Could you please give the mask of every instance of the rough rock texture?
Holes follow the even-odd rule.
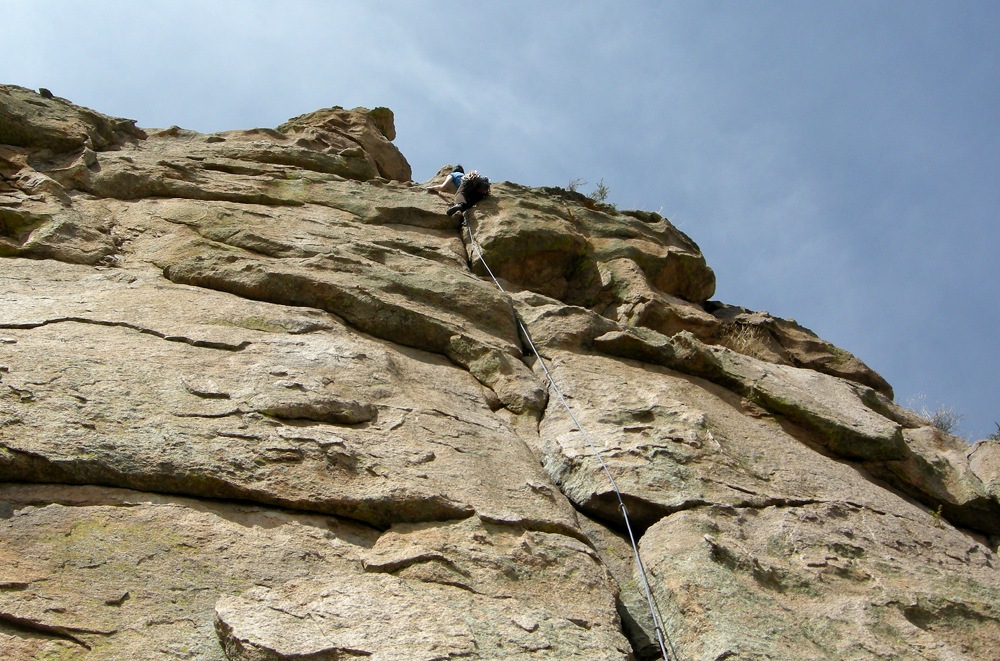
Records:
[[[675,659],[994,659],[1000,646],[1000,443],[967,445],[893,403],[891,386],[858,359],[791,321],[714,301],[714,276],[694,242],[656,213],[618,211],[568,191],[498,182],[465,223],[443,214],[449,203],[413,182],[387,109],[320,109],[276,127],[205,135],[179,128],[148,129],[18,87],[0,85],[0,657],[7,659],[654,659],[663,647]]]

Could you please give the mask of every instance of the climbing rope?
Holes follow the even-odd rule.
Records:
[[[622,495],[612,474],[592,439],[573,412],[555,381],[544,360],[537,349],[526,327],[512,303],[512,307],[517,324],[529,347],[541,366],[553,391],[555,392],[577,429],[586,440],[593,454],[596,458],[615,492],[632,548],[635,561],[641,577],[647,603],[661,653],[664,661],[679,660],[679,656],[663,630],[659,610],[652,593],[644,564],[641,558]],[[464,218],[463,225],[468,228],[470,241],[476,256],[483,265],[495,285],[502,293],[507,294],[490,268],[476,239],[471,222]],[[669,644],[671,654],[666,650]]]

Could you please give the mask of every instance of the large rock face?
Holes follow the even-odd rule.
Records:
[[[617,211],[571,192],[499,182],[464,224],[444,213],[449,203],[411,181],[410,167],[395,146],[391,111],[331,108],[300,116],[279,127],[205,135],[177,128],[148,129],[21,88],[2,86],[0,103],[0,657],[7,659],[654,659],[665,649],[676,659],[995,659],[1000,645],[1000,445],[986,442],[971,447],[893,404],[891,386],[858,359],[791,321],[713,301],[715,278],[695,243],[655,213]]]

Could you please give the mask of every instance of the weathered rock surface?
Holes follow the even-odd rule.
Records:
[[[656,213],[618,211],[571,192],[499,181],[463,226],[443,213],[449,204],[413,182],[388,109],[320,109],[276,127],[206,135],[179,128],[149,129],[14,86],[0,86],[0,658],[181,659],[653,659],[663,644],[676,659],[993,659],[1000,646],[1000,443],[965,444],[893,403],[891,386],[862,362],[789,320],[713,301],[715,278],[695,243]],[[659,634],[643,587],[648,583],[655,603]],[[636,562],[629,535],[639,544],[645,576]]]
[[[612,582],[594,550],[581,541],[561,535],[487,525],[474,517],[451,525],[400,525],[381,536],[364,560],[365,575],[347,574],[286,583],[279,588],[262,587],[220,600],[216,607],[217,629],[230,658],[336,658],[360,655],[374,659],[421,659],[459,657],[621,659],[628,654],[629,644],[608,618],[615,608]],[[390,638],[384,634],[387,622],[395,632]]]
[[[43,158],[54,153],[69,151],[84,147],[99,151],[112,148],[123,143],[144,139],[147,135],[135,126],[135,121],[110,117],[83,107],[76,106],[65,99],[35,93],[20,87],[3,85],[0,89],[0,144],[31,148],[37,158]]]
[[[668,628],[675,632],[675,644],[685,658],[832,659],[991,659],[1000,647],[1000,594],[996,579],[996,556],[967,534],[935,521],[928,513],[898,506],[887,512],[849,501],[828,501],[791,507],[743,508],[713,507],[665,518],[648,531],[641,544],[661,598],[667,606]]]

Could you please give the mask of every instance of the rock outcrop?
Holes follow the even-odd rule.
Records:
[[[387,109],[320,109],[275,128],[204,134],[179,128],[148,129],[15,86],[0,86],[0,654],[4,659],[655,659],[665,646],[675,659],[993,659],[1000,646],[1000,444],[950,437],[893,402],[891,385],[858,359],[791,321],[712,300],[716,282],[697,245],[658,214],[617,210],[567,190],[494,182],[493,194],[462,219],[444,214],[449,203],[413,181]]]

